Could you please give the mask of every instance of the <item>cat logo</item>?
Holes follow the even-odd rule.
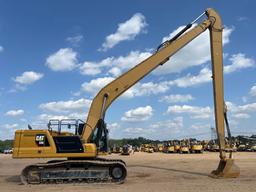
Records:
[[[36,136],[35,140],[38,146],[44,146],[45,144],[45,135],[43,134],[40,134],[36,135]]]

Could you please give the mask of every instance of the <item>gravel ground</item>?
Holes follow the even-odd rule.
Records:
[[[194,191],[198,192],[202,191],[206,192],[210,191],[225,192],[233,191],[231,192],[252,192],[256,190],[256,153],[242,152],[238,152],[233,155],[236,160],[236,164],[241,168],[241,174],[239,178],[233,179],[214,179],[207,176],[212,170],[217,168],[218,162],[218,153],[212,153],[206,152],[202,154],[178,154],[148,153],[138,152],[129,156],[123,156],[116,154],[106,156],[106,158],[115,158],[122,159],[127,162],[128,175],[124,184],[117,185],[113,184],[56,184],[34,185],[22,185],[19,178],[19,175],[21,171],[25,166],[33,163],[47,161],[44,159],[12,159],[10,155],[0,154],[0,191],[6,192],[17,191],[21,192],[54,191],[72,192],[89,191],[126,191],[133,192],[138,191],[142,192],[159,191]]]

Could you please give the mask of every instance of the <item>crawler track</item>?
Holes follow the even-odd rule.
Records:
[[[123,183],[126,177],[127,173],[126,167],[125,163],[121,160],[113,160],[98,158],[90,160],[56,160],[50,161],[46,163],[40,163],[28,166],[23,169],[21,176],[21,180],[23,184],[45,184],[54,183],[58,184],[65,183],[114,183],[118,184]]]

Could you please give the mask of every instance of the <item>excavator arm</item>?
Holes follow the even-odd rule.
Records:
[[[162,65],[169,60],[170,57],[206,30],[209,29],[210,33],[211,56],[212,62],[213,94],[214,96],[215,118],[216,126],[220,150],[220,163],[218,169],[211,175],[218,176],[238,176],[239,172],[238,168],[234,164],[231,158],[227,159],[225,152],[225,134],[224,113],[225,111],[223,85],[223,68],[222,35],[223,27],[221,19],[217,12],[212,9],[208,9],[194,21],[186,26],[184,29],[171,39],[163,43],[158,47],[157,51],[148,58],[143,61],[111,82],[100,90],[93,100],[89,112],[86,123],[83,130],[82,136],[82,140],[87,143],[91,142],[96,129],[98,129],[97,134],[99,138],[104,130],[100,130],[105,126],[104,119],[106,111],[113,101],[144,77],[160,65]],[[194,22],[206,13],[207,18],[192,29],[185,33],[190,28]],[[235,170],[230,174],[226,173],[231,170]]]
[[[163,65],[173,55],[179,50],[195,38],[202,33],[212,25],[210,19],[207,19],[193,29],[188,32],[179,38],[173,41],[167,41],[162,44],[154,54],[134,67],[111,82],[100,90],[93,100],[91,105],[87,119],[82,137],[85,141],[85,143],[89,141],[100,119],[103,119],[106,111],[113,101],[117,98],[123,93],[156,68],[160,65]],[[218,15],[212,10],[207,10],[207,13],[211,13],[211,15]],[[222,31],[222,25],[220,30]]]

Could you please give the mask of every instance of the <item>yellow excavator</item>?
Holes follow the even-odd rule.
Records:
[[[180,154],[185,153],[190,153],[189,147],[190,149],[189,145],[190,147],[189,143],[189,140],[183,139],[185,140],[181,140],[180,143]]]
[[[193,153],[203,153],[203,147],[202,142],[195,140],[191,141],[190,142],[190,152]]]
[[[158,144],[157,143],[158,151],[159,152],[163,152],[163,149],[164,147],[162,143]]]
[[[52,160],[47,162],[30,165],[24,168],[21,174],[21,179],[24,184],[57,183],[80,181],[78,182],[101,183],[123,183],[126,177],[127,173],[125,162],[119,160],[98,158],[98,151],[107,151],[108,130],[104,119],[106,111],[112,102],[149,73],[169,60],[169,58],[194,39],[208,29],[210,33],[213,87],[216,126],[220,151],[220,160],[218,168],[210,174],[214,177],[238,177],[240,170],[235,164],[231,154],[227,157],[225,151],[225,128],[224,117],[226,113],[224,104],[223,81],[223,68],[222,35],[223,27],[221,19],[217,12],[213,9],[207,9],[207,10],[173,37],[159,45],[155,52],[149,57],[102,88],[92,101],[86,122],[77,120],[73,123],[76,128],[75,134],[61,129],[63,125],[70,127],[68,122],[60,121],[55,122],[59,130],[51,129],[53,122],[49,123],[48,129],[40,130],[34,130],[29,127],[29,130],[17,130],[15,134],[13,158],[60,158],[60,160]],[[192,25],[198,21],[203,15],[207,15],[205,19],[194,27]]]

